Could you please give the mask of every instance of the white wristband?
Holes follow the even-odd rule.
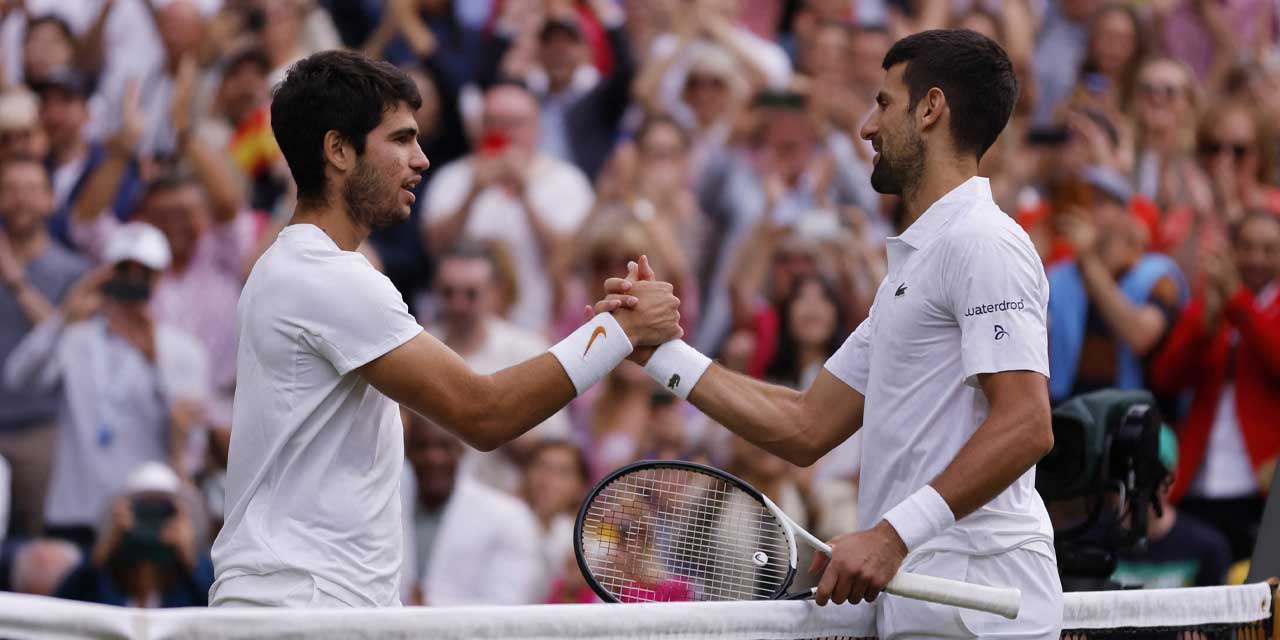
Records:
[[[681,340],[671,340],[658,347],[650,358],[645,368],[650,377],[672,393],[685,400],[690,393],[712,362],[712,360]]]
[[[631,341],[611,313],[602,313],[595,316],[563,340],[552,347],[549,351],[557,358],[574,385],[576,392],[580,395],[604,377],[630,355],[633,349]]]
[[[933,487],[927,484],[891,509],[883,518],[891,524],[903,541],[909,552],[914,550],[946,529],[955,524],[954,514],[947,503]]]

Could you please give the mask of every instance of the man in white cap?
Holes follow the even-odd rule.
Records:
[[[170,249],[162,233],[148,224],[132,223],[120,227],[106,244],[103,265],[83,278],[68,293],[59,311],[35,327],[15,348],[4,365],[4,384],[12,389],[59,390],[58,418],[59,430],[45,512],[47,533],[90,547],[95,536],[93,527],[100,519],[111,497],[119,492],[128,471],[147,461],[180,462],[188,431],[193,425],[191,405],[207,399],[209,382],[207,354],[195,339],[169,326],[153,323],[146,306],[158,274],[170,265]]]

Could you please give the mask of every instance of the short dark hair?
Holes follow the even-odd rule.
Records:
[[[990,147],[1007,124],[1018,98],[1018,81],[1008,56],[998,44],[977,32],[966,30],[950,29],[922,31],[893,43],[881,66],[886,70],[905,62],[904,79],[909,91],[909,110],[913,111],[918,103],[931,88],[938,87],[946,97],[952,116],[950,129],[957,151],[974,153],[980,158]]]
[[[268,57],[264,50],[256,47],[246,47],[232,53],[223,61],[222,72],[223,77],[237,73],[242,66],[248,65],[254,67],[260,74],[265,76],[270,74],[272,66]]]
[[[299,201],[319,202],[324,200],[326,184],[323,142],[327,131],[336,131],[351,143],[358,154],[363,154],[368,133],[378,126],[384,114],[404,102],[415,112],[421,105],[421,98],[415,83],[406,74],[387,62],[373,60],[358,53],[335,50],[314,54],[295,63],[288,71],[284,80],[274,88],[271,107],[272,130],[296,183]]]

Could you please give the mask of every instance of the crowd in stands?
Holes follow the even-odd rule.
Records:
[[[208,549],[221,523],[236,369],[236,303],[249,269],[291,216],[294,188],[270,127],[271,88],[300,57],[333,47],[358,50],[404,69],[422,93],[418,139],[430,161],[408,222],[375,232],[359,251],[399,289],[419,322],[480,372],[493,372],[537,355],[580,324],[584,306],[643,252],[679,295],[686,339],[729,369],[803,389],[866,315],[885,272],[884,238],[901,233],[901,203],[870,188],[872,146],[858,134],[883,78],[882,58],[895,39],[923,29],[956,27],[976,30],[1003,44],[1019,75],[1022,94],[1011,123],[980,164],[998,204],[1024,227],[1040,253],[1050,282],[1049,343],[1053,402],[1103,388],[1151,390],[1171,431],[1160,458],[1167,472],[1147,551],[1123,558],[1117,579],[1152,586],[1223,585],[1233,562],[1249,558],[1280,448],[1280,156],[1280,6],[1263,0],[15,0],[0,7],[0,589],[136,607],[205,605],[213,574]],[[572,559],[572,520],[590,484],[624,463],[655,457],[706,462],[743,476],[821,538],[858,529],[858,437],[799,469],[740,440],[624,363],[599,385],[526,435],[494,452],[478,453],[426,419],[405,411],[403,602],[436,605],[595,602]]]

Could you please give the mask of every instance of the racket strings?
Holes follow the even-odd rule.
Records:
[[[781,525],[762,502],[729,481],[693,469],[671,468],[648,468],[618,477],[595,496],[584,517],[582,532],[585,564],[600,585],[623,602],[694,600],[756,600],[773,598],[790,576],[789,544]]]

